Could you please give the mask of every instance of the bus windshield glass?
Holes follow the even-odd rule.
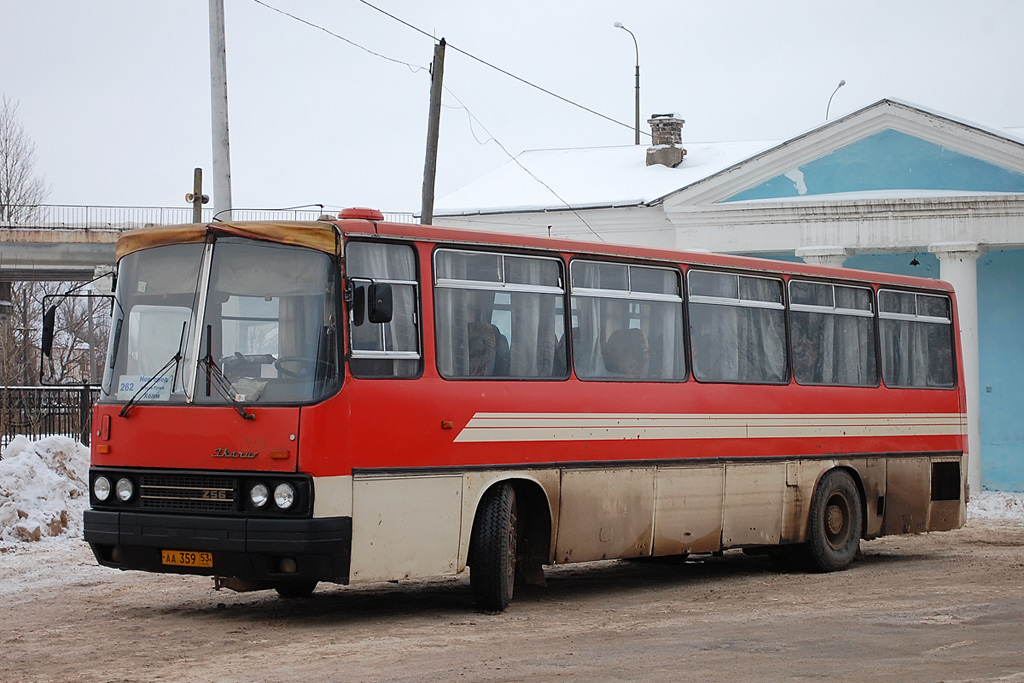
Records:
[[[338,380],[337,268],[328,254],[305,248],[233,237],[224,237],[202,243],[159,246],[128,254],[120,261],[117,294],[101,398],[105,402],[131,403],[264,404],[307,402],[319,399],[335,388]]]

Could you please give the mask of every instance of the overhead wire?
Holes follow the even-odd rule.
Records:
[[[460,107],[467,113],[471,135],[478,144],[484,145],[491,141],[498,145],[502,152],[533,179],[544,187],[563,204],[601,241],[606,240],[579,214],[577,210],[550,186],[529,169],[498,140],[455,94],[451,89],[446,86],[443,88],[459,103]],[[381,59],[406,66],[415,72],[425,70],[429,71],[429,67],[422,67],[378,53],[324,27],[273,6],[263,0],[253,0],[255,3],[329,35]],[[553,97],[616,124],[631,128],[630,126],[543,88],[452,45],[446,41],[446,46],[484,65]],[[378,12],[435,41],[433,35],[372,4],[366,0],[358,0],[363,4]],[[481,141],[477,136],[473,126],[474,120],[489,136],[487,140]]]
[[[518,158],[510,153],[507,149],[465,105],[447,86],[443,87],[460,105],[466,112],[471,121],[475,121],[489,135],[489,141],[493,140],[498,146],[510,159],[533,179],[544,187],[570,210],[600,241],[605,242],[604,238],[586,221],[578,211],[547,183],[522,164]]]
[[[347,43],[376,57],[395,63],[406,66],[415,73],[421,71],[425,70],[429,71],[429,67],[412,64],[374,51],[326,28],[288,12],[280,9],[262,0],[252,0],[257,4],[283,15],[308,26],[326,33],[331,36]]]
[[[529,81],[470,53],[446,41],[446,47],[482,64],[530,87],[538,90],[561,101],[590,113],[610,122],[634,130],[634,125],[622,122],[576,102]],[[363,4],[372,9],[431,39],[436,40],[434,36],[422,29],[374,5],[367,0],[358,0]],[[651,134],[642,131],[646,136]]]

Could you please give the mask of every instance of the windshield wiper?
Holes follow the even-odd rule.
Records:
[[[244,407],[235,397],[234,393],[235,389],[234,385],[229,381],[209,354],[201,360],[202,360],[207,372],[207,384],[212,386],[222,398],[229,402],[239,415],[245,419],[250,421],[255,419],[255,415],[246,411]]]
[[[223,373],[212,357],[211,351],[212,345],[211,341],[212,331],[211,326],[207,326],[207,355],[201,359],[205,366],[207,375],[206,380],[206,392],[209,396],[211,385],[236,411],[244,420],[255,420],[255,415],[247,411],[235,397],[236,395],[235,387]]]
[[[140,397],[145,395],[148,389],[172,367],[176,367],[182,356],[180,349],[175,353],[161,369],[151,377],[142,385],[122,408],[118,413],[119,417],[126,418],[137,403]]]
[[[146,381],[133,395],[118,413],[119,417],[126,418],[137,403],[141,396],[145,396],[146,392],[151,385],[164,375],[169,368],[174,367],[177,375],[177,366],[183,356],[183,349],[187,326],[187,321],[182,325],[182,332],[179,341],[179,347],[173,356],[165,363],[163,367]]]

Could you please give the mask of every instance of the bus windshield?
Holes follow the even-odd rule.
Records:
[[[338,379],[337,268],[330,255],[307,248],[233,237],[222,237],[202,243],[164,245],[127,254],[119,264],[117,297],[101,395],[103,402],[235,405],[307,402],[319,399],[334,389]]]

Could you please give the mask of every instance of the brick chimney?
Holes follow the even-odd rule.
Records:
[[[651,128],[652,142],[646,153],[646,166],[660,164],[669,167],[677,167],[682,161],[687,152],[682,146],[682,128],[685,121],[673,113],[668,114],[655,114],[647,121]]]

